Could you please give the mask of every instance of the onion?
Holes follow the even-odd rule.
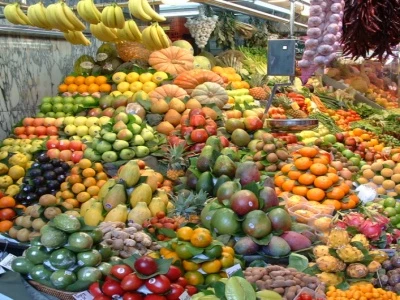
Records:
[[[340,43],[339,42],[335,42],[333,46],[333,48],[336,52],[339,48],[340,50]]]
[[[317,27],[322,23],[322,19],[319,17],[315,16],[308,18],[308,26],[311,27]]]
[[[309,50],[305,50],[303,54],[303,57],[306,59],[310,59],[314,58],[314,57],[316,53],[315,51]]]
[[[339,14],[332,14],[329,18],[329,22],[332,23],[334,23],[339,24],[339,23],[341,20],[341,18]]]
[[[321,36],[321,30],[318,28],[311,28],[307,30],[307,35],[311,38],[317,38]]]
[[[312,62],[311,61],[302,59],[302,61],[301,59],[298,63],[298,66],[301,68],[308,68],[310,67]]]
[[[336,24],[330,24],[327,28],[327,32],[328,32],[335,35],[338,33],[339,29],[338,25]]]
[[[319,55],[321,56],[316,56],[314,59],[314,63],[319,64],[317,65],[321,65],[325,64],[325,61],[326,57],[324,56],[323,56]]]
[[[311,0],[310,3],[310,5],[318,5],[322,2],[324,1],[322,0]]]
[[[319,43],[317,39],[309,39],[305,41],[305,45],[306,49],[313,49],[317,47]]]

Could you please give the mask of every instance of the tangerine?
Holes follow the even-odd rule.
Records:
[[[3,232],[8,232],[12,227],[13,226],[13,222],[9,220],[2,220],[4,221],[0,221],[0,232],[5,233]]]
[[[294,166],[293,164],[286,164],[281,168],[281,172],[285,174],[292,170]]]
[[[79,85],[77,86],[84,84],[85,84],[85,80],[86,78],[82,76],[77,76],[76,78],[75,76],[74,83],[74,84]]]
[[[86,191],[92,196],[97,196],[100,190],[100,187],[99,187],[95,185],[96,186],[92,186],[88,187]]]
[[[67,76],[66,78],[65,76],[64,83],[67,85],[69,85],[74,83],[75,79],[75,77],[73,76]]]
[[[183,260],[182,265],[184,270],[187,271],[197,271],[200,267],[200,265],[191,261],[185,260]]]
[[[5,196],[1,198],[0,199],[0,208],[10,208],[15,206],[16,204],[16,202],[14,198],[10,196]]]
[[[189,285],[200,285],[204,283],[204,278],[202,274],[198,271],[188,271],[190,272],[186,272],[184,276],[187,281]]]
[[[335,210],[340,210],[342,205],[340,201],[332,199],[327,199],[322,202],[323,205],[331,206],[335,207]]]
[[[96,171],[94,169],[90,168],[87,168],[82,171],[82,176],[86,177],[86,178],[90,177],[94,177],[96,175]]]
[[[222,263],[219,261],[221,260],[212,260],[214,261],[203,262],[201,266],[204,271],[208,274],[214,273],[218,273],[221,269],[222,267]]]
[[[82,192],[86,190],[86,187],[81,183],[77,183],[73,184],[73,185],[71,189],[74,194],[80,194],[78,193]]]
[[[90,94],[92,94],[98,92],[99,92],[100,88],[98,84],[90,84],[88,87],[87,93],[88,92]]]
[[[296,183],[296,181],[294,180],[286,180],[282,185],[281,187],[283,191],[287,191],[288,192],[292,191]]]
[[[228,252],[222,252],[220,260],[221,262],[222,268],[228,268],[234,265],[234,254],[232,254]]]
[[[329,177],[325,176],[318,176],[314,181],[314,186],[321,189],[325,190],[331,187],[333,184],[332,180]]]
[[[74,208],[79,208],[80,206],[80,202],[77,200],[73,198],[68,198],[70,199],[66,199],[64,202],[71,204]]]
[[[58,88],[58,91],[61,93],[67,92],[68,90],[68,85],[63,83],[64,84],[60,84]]]
[[[96,186],[97,181],[96,180],[94,177],[88,177],[86,178],[85,178],[83,182],[84,186],[88,188],[88,187],[95,186]]]
[[[104,84],[107,83],[107,77],[103,76],[98,76],[95,78],[95,82],[94,83],[98,85]]]
[[[296,186],[292,189],[292,193],[296,195],[302,196],[306,196],[308,191],[308,188],[304,186]]]
[[[312,161],[309,157],[301,157],[297,159],[296,159],[294,163],[295,167],[299,170],[308,170],[311,166],[313,162]]]
[[[297,151],[301,156],[310,158],[314,158],[319,152],[317,148],[313,147],[303,147]]]
[[[94,76],[88,76],[87,78],[86,76],[85,83],[88,87],[89,85],[95,83],[95,81],[96,77]]]
[[[292,170],[290,171],[289,171],[287,176],[291,179],[293,180],[297,180],[302,174],[303,173],[297,170]]]
[[[287,179],[287,177],[282,175],[278,176],[274,178],[274,183],[277,187],[281,187],[283,184]]]
[[[178,239],[185,241],[190,241],[194,231],[191,227],[185,226],[186,227],[182,227],[177,230],[177,235]]]
[[[325,198],[325,194],[324,190],[323,190],[319,188],[312,188],[307,192],[307,196],[308,200],[315,201],[320,201],[324,199]]]
[[[331,191],[327,192],[327,197],[331,199],[338,200],[344,199],[345,193],[340,187],[334,187]]]
[[[333,184],[337,183],[340,179],[338,175],[334,173],[327,173],[326,176],[330,178],[332,180]]]
[[[325,164],[319,163],[315,163],[311,165],[310,170],[311,173],[318,176],[323,175],[324,175],[328,172],[328,168]]]
[[[211,234],[208,230],[204,231],[205,230],[198,230],[202,228],[198,228],[193,231],[193,235],[191,237],[190,241],[195,247],[204,248],[210,245],[213,239],[212,238]]]
[[[316,176],[312,174],[308,173],[304,173],[298,178],[298,182],[303,185],[307,186],[313,184],[313,183],[316,178]]]
[[[73,93],[77,91],[78,87],[76,84],[71,84],[69,85],[68,86],[68,92]]]
[[[92,162],[88,159],[84,158],[80,160],[78,164],[79,168],[84,169],[90,168],[92,166]]]

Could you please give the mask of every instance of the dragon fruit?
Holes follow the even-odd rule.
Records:
[[[365,221],[365,217],[361,214],[356,212],[351,212],[353,213],[350,213],[344,217],[343,222],[348,226],[354,227],[359,230]]]
[[[376,240],[380,238],[382,231],[382,227],[380,223],[374,222],[370,220],[365,220],[359,230],[360,230],[362,234],[363,234],[368,238],[372,240]]]
[[[390,219],[380,214],[376,214],[373,216],[373,220],[378,223],[383,227],[386,227],[387,223],[388,225],[390,221]]]

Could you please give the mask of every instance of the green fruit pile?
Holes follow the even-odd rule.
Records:
[[[75,97],[69,96],[64,97],[60,96],[53,97],[43,97],[39,109],[40,110],[36,117],[53,117],[57,118],[62,117],[75,115],[81,112],[86,108],[98,106],[98,99],[91,96],[79,96]]]
[[[50,223],[41,227],[40,232],[41,236],[32,240],[31,245],[26,251],[24,257],[18,257],[12,261],[12,269],[24,275],[28,275],[35,281],[52,288],[59,290],[74,292],[82,291],[87,289],[91,283],[96,282],[109,273],[111,265],[108,261],[112,260],[112,252],[110,248],[100,245],[103,235],[101,230],[93,227],[89,227],[84,225],[83,221],[71,215],[63,214],[58,214]]]
[[[390,222],[392,226],[398,229],[400,229],[400,202],[397,202],[396,199],[392,198],[393,197],[388,197],[380,202],[380,204],[382,204],[384,208],[383,212],[386,216],[390,218]]]

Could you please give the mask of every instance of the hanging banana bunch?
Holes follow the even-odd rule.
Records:
[[[124,14],[123,13],[122,8],[116,5],[116,4],[112,4],[114,5],[107,6],[104,8],[101,14],[101,20],[103,24],[107,27],[112,28],[116,28],[123,29],[125,24]]]
[[[46,8],[42,2],[38,2],[38,3],[29,6],[27,12],[27,16],[31,24],[39,28],[46,29],[50,29],[52,28],[47,18],[46,13]]]
[[[166,34],[162,28],[158,23],[153,23],[153,24],[145,28],[142,33],[142,42],[147,49],[152,50],[159,50],[161,49],[170,47],[171,43],[171,42]]]
[[[85,25],[81,22],[73,12],[69,6],[62,2],[57,3],[49,5],[46,10],[46,17],[50,24],[53,29],[57,29],[63,32],[74,31],[82,31],[85,29]]]
[[[94,4],[93,0],[80,0],[77,5],[77,10],[80,17],[87,22],[91,24],[98,24],[101,20],[101,13]]]
[[[166,21],[166,18],[158,14],[150,5],[148,1],[149,0],[129,0],[128,5],[129,10],[132,15],[136,18],[143,21],[147,21],[162,22]]]
[[[4,15],[7,20],[11,23],[17,25],[32,25],[29,19],[24,13],[21,9],[19,3],[13,3],[5,6],[4,11]]]
[[[65,39],[72,44],[77,45],[82,45],[87,46],[91,44],[91,42],[85,37],[81,31],[70,31],[66,33],[64,33],[64,35]]]
[[[97,24],[91,24],[90,26],[90,30],[93,35],[94,36],[101,41],[106,42],[114,42],[118,40],[117,31],[117,29],[107,27],[101,22]]]
[[[135,21],[133,20],[127,20],[126,22],[125,20],[124,28],[122,29],[118,29],[117,31],[117,35],[119,39],[119,40],[124,41],[138,42],[142,41],[142,34],[139,29]]]

